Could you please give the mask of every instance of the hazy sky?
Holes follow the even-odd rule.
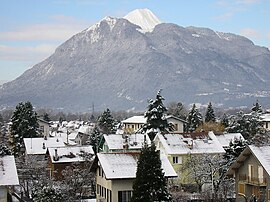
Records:
[[[252,40],[257,45],[264,46],[270,48],[270,0],[1,0],[0,15],[0,80],[13,80],[35,64],[42,61],[53,53],[55,48],[75,34],[89,27],[106,16],[121,17],[125,16],[129,12],[138,8],[148,8],[163,22],[175,23],[184,27],[190,26],[205,27],[210,28],[216,31],[227,32],[238,34],[245,36]]]

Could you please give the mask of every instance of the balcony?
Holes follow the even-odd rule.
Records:
[[[259,186],[266,186],[267,184],[267,179],[265,178],[252,177],[245,174],[239,174],[239,181],[241,181],[247,184],[249,184]]]

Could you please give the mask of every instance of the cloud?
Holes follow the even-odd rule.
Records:
[[[54,52],[55,49],[57,45],[53,44],[39,44],[41,45],[34,46],[30,46],[18,47],[12,46],[0,45],[0,61],[29,61],[34,63],[40,61],[44,59]]]
[[[19,27],[18,26],[15,30],[9,31],[4,31],[0,32],[0,41],[56,41],[64,41],[68,39],[70,37],[88,27],[90,27],[88,23],[84,21],[77,20],[71,17],[58,15],[59,16],[51,16],[50,19],[53,22],[26,25]]]
[[[251,5],[259,3],[262,0],[218,0],[216,3],[218,6],[224,10],[224,13],[220,15],[215,17],[216,20],[220,20],[223,21],[231,18],[238,13],[246,11]]]
[[[261,35],[258,30],[250,28],[247,28],[240,30],[240,34],[247,37],[248,38],[260,38],[261,36]]]

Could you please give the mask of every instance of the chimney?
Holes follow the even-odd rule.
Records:
[[[124,152],[128,150],[129,149],[128,136],[129,135],[125,135],[123,144],[123,148]]]
[[[45,149],[46,149],[44,141],[43,144],[42,148]]]
[[[57,149],[55,149],[55,155],[53,157],[54,161],[58,161],[59,159],[58,152],[57,154]]]

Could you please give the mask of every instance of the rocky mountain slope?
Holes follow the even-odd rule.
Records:
[[[0,86],[0,106],[14,106],[20,101],[29,100],[37,107],[63,108],[67,110],[78,111],[87,111],[94,103],[96,110],[102,110],[106,107],[116,110],[123,110],[127,109],[144,110],[147,105],[147,99],[153,97],[159,89],[163,89],[162,93],[167,102],[174,101],[183,101],[186,105],[193,102],[206,103],[210,101],[217,106],[236,106],[251,105],[258,99],[263,105],[269,103],[270,91],[270,52],[267,48],[254,45],[249,39],[235,34],[217,32],[207,28],[188,27],[184,28],[175,24],[161,23],[153,13],[146,9],[140,9],[132,12],[123,18],[106,17],[91,27],[77,34],[58,47],[50,57],[32,67],[15,80]]]

